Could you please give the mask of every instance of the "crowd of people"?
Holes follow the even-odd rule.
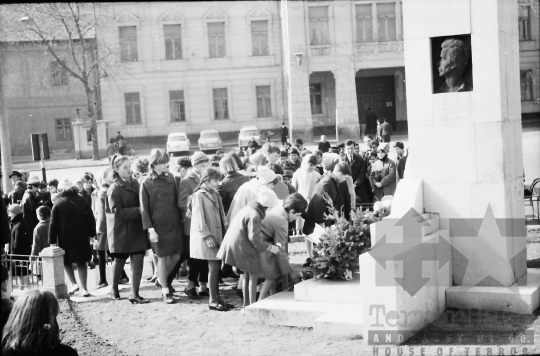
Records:
[[[243,297],[244,307],[298,282],[298,277],[290,265],[287,252],[291,235],[312,234],[316,225],[330,226],[328,196],[335,208],[349,218],[351,209],[361,206],[368,209],[375,201],[394,194],[398,181],[403,178],[407,156],[403,143],[397,142],[393,145],[397,155],[396,161],[388,158],[390,145],[366,134],[364,142],[367,149],[360,151],[360,144],[351,140],[333,147],[323,135],[314,153],[305,147],[302,139],[297,139],[292,147],[286,140],[280,147],[270,142],[260,145],[252,139],[246,149],[228,153],[219,150],[212,158],[199,150],[192,155],[173,159],[162,149],[153,149],[147,158],[134,158],[115,153],[110,158],[110,165],[101,172],[87,172],[76,182],[67,177],[46,183],[33,176],[24,183],[21,173],[15,171],[10,175],[15,188],[2,199],[2,214],[9,216],[9,238],[5,240],[6,252],[31,258],[50,246],[58,246],[64,250],[64,268],[70,282],[69,293],[90,296],[87,285],[88,268],[94,268],[93,261],[97,262],[100,275],[98,289],[110,286],[110,296],[114,301],[123,299],[119,291],[119,284],[131,283],[131,290],[128,300],[134,304],[143,304],[149,301],[139,294],[145,254],[153,260],[154,274],[148,279],[160,288],[165,304],[175,303],[173,280],[184,272],[189,282],[183,291],[189,299],[208,298],[209,310],[225,311],[234,307],[219,295],[222,278],[238,278],[237,292]],[[11,268],[12,278],[17,277],[20,288],[27,286],[28,268]],[[42,304],[51,297],[46,293],[35,291],[24,299],[38,298]],[[304,265],[309,266],[313,257],[313,244],[306,239],[307,260]],[[106,268],[107,261],[112,261],[112,281],[107,281]],[[58,306],[49,301],[51,311],[44,318],[54,318]],[[124,273],[124,266],[129,258],[131,269],[131,279]],[[3,344],[16,342],[4,335]],[[6,325],[16,321],[11,315]]]

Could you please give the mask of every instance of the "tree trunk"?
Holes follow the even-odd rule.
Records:
[[[91,91],[87,89],[86,91],[87,99],[87,103],[88,115],[90,119],[91,125],[92,142],[93,150],[93,160],[100,160],[99,148],[98,145],[97,122],[97,114],[94,105],[94,96]]]

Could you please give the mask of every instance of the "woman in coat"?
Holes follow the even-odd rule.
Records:
[[[201,175],[201,180],[198,187],[194,193],[191,201],[188,205],[188,209],[191,213],[190,244],[190,258],[200,260],[206,260],[209,268],[208,285],[210,297],[209,304],[209,309],[213,310],[224,311],[228,310],[231,305],[228,305],[221,300],[219,294],[219,277],[221,266],[221,260],[216,255],[223,240],[227,227],[226,217],[220,195],[216,191],[218,185],[222,177],[221,173],[217,170],[213,168],[206,168]]]
[[[132,274],[131,283],[132,291],[129,300],[132,304],[146,303],[147,300],[139,296],[139,288],[143,270],[143,262],[145,251],[150,247],[143,227],[140,208],[139,192],[140,188],[136,179],[132,178],[131,163],[129,157],[116,155],[111,158],[111,167],[114,171],[113,176],[114,182],[107,191],[106,209],[107,225],[107,238],[111,255],[115,258],[113,266],[113,278],[111,294],[113,300],[120,300],[118,285],[127,258],[130,257]]]
[[[380,144],[377,150],[378,161],[377,161],[372,165],[370,179],[374,188],[374,195],[376,199],[380,201],[385,196],[394,195],[396,188],[396,166],[394,161],[388,158],[388,144]]]
[[[168,276],[180,258],[183,248],[182,218],[178,205],[178,190],[173,175],[168,172],[169,155],[163,149],[153,149],[149,155],[150,173],[144,179],[140,187],[140,204],[143,226],[149,232],[150,244],[154,254],[158,256],[158,277],[161,284],[164,301],[168,304],[174,303],[172,286],[167,286],[166,282]]]
[[[21,255],[30,255],[32,244],[32,235],[23,216],[23,211],[21,206],[17,204],[13,204],[8,207],[8,215],[10,219],[10,224],[9,222],[11,236],[10,249],[10,254]],[[15,262],[15,267],[9,267],[18,279],[19,288],[23,290],[23,286],[28,285],[28,268],[26,262]],[[28,257],[18,256],[17,260],[28,260]]]
[[[224,239],[220,249],[217,255],[224,262],[244,271],[244,283],[243,287],[244,307],[256,302],[257,284],[258,276],[262,273],[262,269],[259,254],[267,250],[275,254],[279,252],[280,248],[263,240],[261,234],[261,222],[265,217],[266,209],[274,206],[279,202],[274,192],[267,188],[262,188],[259,192],[256,200],[252,200],[242,209],[235,216]]]
[[[91,296],[87,289],[87,262],[90,261],[92,254],[90,243],[90,237],[96,236],[95,223],[95,219],[89,203],[84,198],[79,195],[79,191],[75,184],[67,178],[63,178],[58,187],[62,191],[53,206],[49,229],[49,242],[52,246],[56,244],[65,251],[64,260],[64,268],[73,287],[69,290],[70,294],[79,290],[79,285],[77,285],[72,264],[77,263],[79,278],[81,293],[84,296]]]

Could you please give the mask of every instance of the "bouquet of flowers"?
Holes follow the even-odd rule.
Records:
[[[320,278],[349,280],[353,279],[353,272],[358,266],[358,256],[371,248],[371,239],[369,225],[372,223],[381,219],[368,210],[364,211],[360,208],[351,211],[351,218],[349,222],[345,217],[343,213],[334,208],[331,198],[326,194],[325,199],[330,214],[325,214],[326,219],[333,220],[336,224],[326,228],[326,233],[321,236],[319,243],[315,245],[313,252],[314,257],[311,264],[315,271],[314,274],[316,279]]]

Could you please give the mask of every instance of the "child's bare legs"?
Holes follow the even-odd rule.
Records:
[[[276,279],[269,279],[267,278],[264,283],[260,293],[259,299],[261,300],[267,297],[267,296],[275,294]]]
[[[87,292],[87,266],[85,262],[81,263],[77,263],[77,267],[79,278],[80,286],[82,292]],[[73,287],[69,290],[72,292],[75,291],[79,287],[75,278],[73,267],[71,263],[65,263],[64,266],[67,275]]]
[[[257,299],[257,286],[258,276],[256,275],[250,274],[244,270],[243,298],[244,296],[244,308],[252,304],[256,303]]]

